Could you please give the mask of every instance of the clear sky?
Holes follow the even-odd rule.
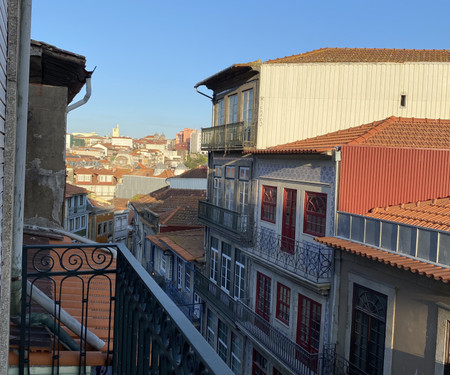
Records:
[[[92,79],[92,94],[90,102],[68,114],[68,132],[88,132],[95,131],[101,135],[111,134],[114,126],[119,123],[121,135],[140,137],[157,132],[173,138],[176,132],[185,127],[198,129],[211,126],[211,101],[196,93],[193,87],[199,81],[235,63],[243,63],[259,59],[265,60],[287,56],[326,47],[406,48],[411,49],[450,49],[449,0],[369,0],[296,0],[253,0],[203,1],[131,0],[127,1],[107,0],[33,0],[32,38],[87,57],[87,70],[97,67]],[[75,100],[85,95],[83,90]]]

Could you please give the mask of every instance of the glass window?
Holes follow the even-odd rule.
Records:
[[[211,244],[210,265],[210,280],[214,281],[216,284],[218,281],[218,268],[219,252],[218,248],[219,246],[219,242],[217,238],[211,237]]]
[[[223,174],[223,170],[221,166],[216,166],[215,169],[214,181],[213,192],[213,201],[214,205],[219,206],[221,206],[223,197]]]
[[[256,313],[268,322],[270,319],[271,291],[271,278],[257,271],[256,301],[255,308]]]
[[[383,368],[385,345],[387,302],[387,296],[359,285],[354,284],[352,329],[352,333],[350,355],[350,367],[353,371],[379,375],[383,374]]]
[[[161,258],[160,268],[164,273],[166,272],[167,262],[166,256],[163,254],[162,253]]]
[[[267,359],[260,354],[256,349],[253,349],[252,364],[252,375],[264,375],[268,374],[268,363]]]
[[[102,233],[102,223],[100,223],[99,225],[98,223],[97,230],[97,235],[101,235]]]
[[[261,220],[267,221],[275,224],[276,219],[276,215],[277,193],[277,188],[272,186],[262,185],[262,192],[261,215]]]
[[[228,122],[229,124],[236,123],[238,119],[237,118],[237,109],[238,95],[236,94],[232,95],[231,94],[228,98]]]
[[[108,222],[108,228],[110,233],[114,232],[113,231],[113,221],[111,220],[109,221]]]
[[[217,351],[220,357],[226,362],[227,362],[227,348],[228,332],[228,328],[225,323],[218,319],[218,336]]]
[[[214,320],[215,320],[213,312],[209,309],[207,309],[207,340],[209,344],[213,347],[214,347],[214,340],[215,336],[214,325]]]
[[[86,218],[84,215],[81,219],[81,227],[84,228],[86,227]]]
[[[70,219],[70,230],[73,231],[74,229],[74,219]]]
[[[235,298],[240,299],[244,298],[245,294],[244,295],[245,279],[245,258],[242,252],[238,249],[236,249],[235,254],[235,275],[234,290],[234,294]]]
[[[82,206],[84,202],[84,197],[85,196],[81,195],[79,197],[79,205]]]
[[[276,317],[281,321],[288,325],[289,325],[290,311],[290,300],[291,292],[290,288],[280,283],[277,283],[277,298]]]
[[[71,208],[72,206],[72,197],[68,198],[68,207]]]
[[[326,217],[327,199],[327,195],[322,193],[310,192],[305,192],[304,224],[304,233],[310,234],[316,236],[325,236],[326,230]]]
[[[75,228],[78,229],[80,228],[80,217],[77,217],[75,220]]]
[[[225,121],[224,115],[225,117],[224,104],[224,99],[222,98],[217,101],[217,125],[222,125],[225,123],[224,119]]]
[[[192,290],[191,289],[191,273],[190,269],[186,267],[185,278],[185,289],[188,291]]]
[[[231,280],[231,245],[227,243],[223,242],[222,243],[222,253],[221,276],[221,286],[228,294],[230,290]]]
[[[242,346],[242,342],[241,338],[236,335],[232,332],[231,345],[231,370],[232,370],[234,374],[240,375],[241,373],[241,366]]]
[[[321,305],[315,301],[300,294],[299,293],[298,308],[297,337],[297,343],[310,353],[318,353],[319,348],[320,336],[321,314]]]
[[[251,89],[243,92],[243,119],[244,123],[251,123],[253,120],[253,89]]]

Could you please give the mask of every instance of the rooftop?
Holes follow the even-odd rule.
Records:
[[[350,63],[355,62],[384,63],[429,62],[450,62],[450,50],[427,50],[405,49],[391,49],[369,48],[324,48],[308,52],[266,61],[265,64],[292,63]]]
[[[320,153],[330,151],[337,147],[349,144],[354,145],[364,145],[386,147],[417,148],[450,149],[450,120],[405,118],[392,116],[386,119],[334,132],[319,136],[272,147],[262,150],[256,150],[251,152],[260,154],[311,153]]]
[[[435,199],[430,200],[392,206],[381,208],[375,208],[365,216],[417,226],[426,227],[438,230],[450,231],[450,197]]]
[[[65,188],[65,196],[66,198],[70,197],[74,195],[87,194],[88,192],[87,190],[81,187],[76,186],[68,183],[66,183]]]

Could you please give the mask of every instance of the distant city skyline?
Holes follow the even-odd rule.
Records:
[[[377,2],[345,1],[341,2],[327,1],[317,2],[295,1],[231,1],[226,4],[202,1],[177,3],[138,1],[128,3],[99,0],[94,2],[83,0],[70,4],[62,1],[41,0],[33,3],[32,38],[87,57],[87,70],[96,69],[92,79],[92,97],[86,105],[75,110],[68,115],[68,133],[96,131],[100,136],[109,135],[118,123],[122,133],[138,139],[146,135],[164,132],[167,138],[174,138],[176,133],[184,128],[200,129],[211,125],[211,101],[197,94],[193,87],[199,81],[235,63],[243,63],[259,59],[263,61],[327,47],[405,48],[410,49],[448,49],[449,32],[447,18],[450,8],[448,1],[440,0],[429,3],[411,1],[407,3],[382,0]],[[83,90],[75,100],[85,95]]]

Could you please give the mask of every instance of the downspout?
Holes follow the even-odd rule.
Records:
[[[15,158],[14,185],[13,222],[12,254],[11,273],[11,315],[16,315],[20,313],[21,297],[21,287],[23,232],[25,183],[26,152],[27,134],[28,104],[29,80],[30,54],[31,12],[32,0],[21,0],[20,5],[20,12],[21,16],[20,25],[19,52],[19,57],[17,79],[17,116],[16,135]]]
[[[79,101],[68,106],[67,106],[66,110],[66,114],[67,114],[71,111],[87,103],[91,95],[91,77],[94,71],[95,71],[95,67],[92,72],[88,72],[88,74],[86,77],[86,93],[83,99],[79,100]]]
[[[333,267],[332,298],[330,330],[330,338],[329,342],[334,345],[337,343],[337,332],[338,328],[337,325],[339,320],[338,313],[339,306],[338,305],[339,299],[340,267],[341,262],[340,259],[341,252],[334,248],[332,248],[333,254]],[[336,147],[334,151],[335,167],[335,181],[334,194],[335,198],[334,213],[334,236],[338,235],[337,226],[337,222],[338,198],[340,177],[341,155],[341,147]]]

